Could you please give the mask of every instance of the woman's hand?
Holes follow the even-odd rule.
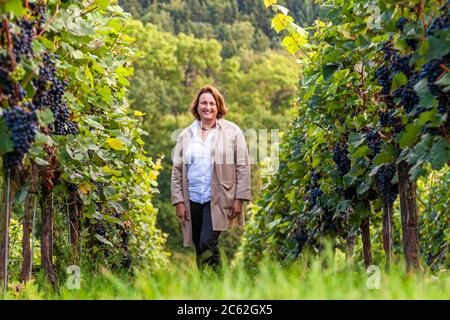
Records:
[[[183,227],[187,226],[186,225],[186,222],[190,220],[189,219],[187,216],[187,210],[185,206],[184,202],[180,202],[176,204],[176,214],[180,222],[182,223]]]
[[[231,220],[235,218],[241,214],[242,212],[242,204],[243,200],[241,199],[235,199],[233,203],[233,205],[230,211],[229,215],[229,219]]]

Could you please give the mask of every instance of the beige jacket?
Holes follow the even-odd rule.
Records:
[[[237,217],[231,220],[227,217],[235,199],[251,200],[251,178],[250,165],[248,151],[243,133],[237,125],[230,121],[223,119],[217,119],[217,125],[211,149],[212,169],[211,192],[211,210],[213,230],[225,230],[232,227],[245,225],[244,211]],[[192,132],[188,126],[180,134],[172,154],[173,165],[171,179],[171,201],[173,205],[183,201],[187,209],[187,214],[190,219],[190,204],[188,191],[186,150],[192,137]],[[192,238],[192,227],[191,223],[187,223],[182,229],[184,238],[183,245],[189,247],[193,245]]]

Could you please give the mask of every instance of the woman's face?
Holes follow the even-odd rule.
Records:
[[[198,111],[199,114],[202,121],[208,121],[215,120],[217,116],[218,112],[218,108],[216,104],[215,100],[212,94],[210,93],[202,93],[199,98]]]

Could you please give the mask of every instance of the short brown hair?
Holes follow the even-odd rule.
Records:
[[[206,85],[199,90],[191,104],[190,109],[191,113],[194,115],[197,120],[200,120],[200,115],[198,112],[198,107],[200,95],[204,93],[208,93],[212,94],[215,100],[217,107],[218,111],[217,118],[219,119],[223,117],[228,111],[228,108],[227,108],[223,97],[217,88],[214,87],[209,85]]]

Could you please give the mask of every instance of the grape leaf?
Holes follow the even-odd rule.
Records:
[[[13,143],[11,140],[9,131],[6,124],[4,122],[2,118],[0,118],[0,154],[4,154],[8,152],[13,151]]]

